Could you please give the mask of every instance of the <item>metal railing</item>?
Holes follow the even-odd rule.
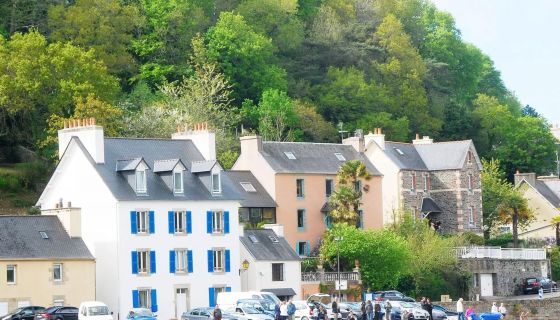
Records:
[[[338,272],[302,272],[301,276],[303,282],[319,282],[323,283],[328,282],[334,282],[338,280]],[[361,281],[360,273],[356,272],[340,272],[340,280],[355,281]]]
[[[544,249],[509,248],[493,247],[459,247],[455,249],[458,258],[465,259],[471,259],[469,258],[478,259],[486,258],[495,259],[503,259],[526,260],[546,260],[546,250]]]

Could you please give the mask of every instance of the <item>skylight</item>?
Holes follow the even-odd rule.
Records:
[[[269,236],[269,239],[274,243],[278,243],[279,241],[277,237],[273,236]]]
[[[240,184],[246,192],[256,192],[256,190],[252,183],[248,182],[240,182]]]
[[[399,149],[400,148],[395,148],[395,151],[400,155],[404,155],[404,152]]]
[[[334,154],[337,158],[339,161],[346,161],[345,157],[340,153],[334,153]]]
[[[259,242],[257,238],[255,238],[257,237],[253,235],[249,235],[249,239],[250,239],[252,243],[257,243]]]
[[[49,238],[46,232],[44,231],[39,231],[40,234],[43,239],[47,239]]]
[[[293,160],[297,159],[296,158],[294,154],[292,153],[294,152],[284,152],[284,153],[288,159]]]

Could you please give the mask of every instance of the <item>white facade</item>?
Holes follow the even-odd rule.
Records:
[[[105,302],[114,314],[114,319],[125,319],[128,313],[138,299],[138,290],[148,290],[152,305],[156,305],[159,319],[180,318],[182,312],[195,307],[203,307],[211,305],[218,290],[240,290],[239,270],[240,252],[238,218],[239,201],[235,200],[221,200],[219,196],[211,200],[137,200],[125,201],[116,199],[94,166],[93,162],[102,163],[104,159],[99,147],[103,148],[103,142],[93,140],[82,146],[78,141],[59,134],[62,144],[69,143],[67,147],[59,147],[65,153],[38,202],[41,209],[53,209],[61,200],[66,208],[68,201],[75,208],[81,208],[81,233],[84,241],[96,260],[96,299]],[[147,274],[134,273],[133,253],[143,250],[153,251],[155,256],[155,271]],[[169,211],[190,211],[190,233],[178,235],[170,232]],[[192,255],[192,272],[173,273],[170,250],[187,249]],[[145,211],[153,215],[153,233],[140,234],[132,232],[132,211]],[[229,213],[228,231],[221,234],[208,233],[208,213],[215,210]],[[224,272],[209,272],[209,251],[213,249],[224,250]],[[89,158],[87,154],[90,147],[97,156]],[[97,127],[92,135],[98,138]]]

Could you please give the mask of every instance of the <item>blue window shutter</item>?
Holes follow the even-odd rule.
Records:
[[[187,233],[190,234],[192,233],[192,215],[191,211],[187,211],[186,214],[186,221]]]
[[[149,233],[154,235],[155,231],[154,211],[149,211]]]
[[[139,295],[138,290],[133,290],[132,293],[132,300],[133,308],[139,308]]]
[[[212,273],[214,271],[213,264],[213,250],[208,250],[207,254],[208,256],[208,272]]]
[[[131,211],[130,213],[131,229],[131,233],[133,234],[137,234],[137,215],[136,211]]]
[[[215,302],[214,298],[215,290],[214,288],[209,288],[209,305],[210,307],[214,307],[215,306]]]
[[[224,233],[228,234],[230,232],[229,211],[225,211],[224,214]]]
[[[150,272],[151,274],[155,274],[156,272],[156,256],[155,251],[150,251]]]
[[[174,228],[175,230],[174,223],[174,211],[168,211],[168,222],[169,234],[174,234]]]
[[[212,233],[212,211],[207,211],[207,233],[210,234]]]
[[[175,273],[175,252],[174,250],[170,250],[169,253],[170,269],[170,273]]]
[[[137,251],[132,251],[131,253],[131,257],[132,273],[134,274],[138,274],[138,255]]]
[[[193,271],[193,259],[192,250],[188,250],[187,253],[188,271],[188,273],[192,273]]]
[[[231,292],[231,287],[226,287],[226,292]]]
[[[230,272],[230,250],[225,250],[225,270],[226,272]]]
[[[156,312],[158,311],[157,298],[157,294],[156,289],[151,289],[151,310],[152,312]]]

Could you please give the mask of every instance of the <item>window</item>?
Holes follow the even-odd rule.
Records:
[[[294,152],[284,152],[284,153],[288,159],[293,160],[297,159],[296,158],[294,154],[292,153]]]
[[[139,289],[138,292],[138,301],[139,307],[144,308],[151,309],[150,292],[150,290],[148,289]]]
[[[356,225],[357,228],[363,229],[363,210],[358,210],[358,219]]]
[[[137,211],[136,221],[137,225],[137,233],[148,233],[149,229],[149,216],[148,211]]]
[[[39,231],[40,235],[43,239],[49,239],[48,234],[44,231]]]
[[[255,235],[249,235],[249,239],[250,239],[252,243],[257,243],[259,242]]]
[[[470,226],[474,226],[474,209],[475,208],[471,207],[469,209],[469,224]]]
[[[16,282],[16,266],[14,265],[8,265],[7,268],[7,284],[15,284]]]
[[[177,171],[173,172],[173,179],[174,193],[182,193],[183,191],[183,172],[181,171]]]
[[[213,301],[217,301],[218,294],[222,292],[227,292],[226,287],[216,287],[212,288],[214,289]]]
[[[284,264],[282,263],[272,263],[272,281],[284,281]]]
[[[151,273],[150,272],[150,251],[144,250],[146,251],[138,251],[138,273],[145,274]]]
[[[412,173],[411,175],[412,179],[411,191],[415,191],[416,189],[416,182],[417,184],[416,177],[416,173]]]
[[[221,187],[220,174],[218,173],[212,173],[212,192],[215,193],[220,193],[221,191]]]
[[[224,259],[225,261],[224,254],[224,250],[222,249],[214,249],[213,252],[213,271],[216,272],[223,272],[225,271],[224,264],[225,266]]]
[[[62,281],[62,273],[63,267],[62,269],[62,264],[58,263],[53,265],[53,280],[56,281]]]
[[[175,252],[175,272],[187,272],[188,269],[187,250],[183,249],[176,249]]]
[[[185,225],[186,227],[185,218],[185,212],[183,211],[175,211],[174,214],[174,233],[185,233],[186,231]]]
[[[279,241],[277,237],[273,236],[269,236],[270,241],[274,243],[279,243]]]
[[[298,209],[297,212],[297,227],[299,231],[303,231],[305,228],[305,210],[303,209]]]
[[[223,211],[213,211],[212,214],[212,233],[223,233],[224,231],[224,216]]]
[[[309,254],[308,249],[309,247],[308,242],[302,241],[301,242],[297,242],[296,249],[299,256],[306,256]]]
[[[468,189],[469,191],[473,191],[474,187],[474,183],[472,174],[468,174]]]
[[[403,154],[404,156],[404,153],[401,149],[397,148],[395,148],[395,150],[398,154],[402,156]]]
[[[334,187],[334,183],[333,179],[326,179],[325,186],[326,198],[330,197],[333,191]]]
[[[345,157],[340,153],[334,153],[334,154],[339,161],[346,161]]]
[[[357,182],[356,180],[354,187],[356,192],[361,192],[362,188],[362,183],[359,179]]]
[[[256,190],[254,186],[249,182],[240,182],[240,184],[245,191],[248,192],[256,192]]]
[[[471,164],[473,159],[473,155],[471,151],[468,151],[467,156],[468,163]]]
[[[136,173],[136,192],[139,193],[146,193],[147,189],[146,184],[146,170],[137,170]]]
[[[479,274],[475,273],[473,275],[473,286],[476,287],[478,286],[478,275]]]
[[[304,179],[296,179],[296,184],[297,198],[304,198],[305,194],[304,193]]]
[[[425,174],[423,178],[424,178],[424,191],[428,191],[430,188],[430,178],[429,174]]]

